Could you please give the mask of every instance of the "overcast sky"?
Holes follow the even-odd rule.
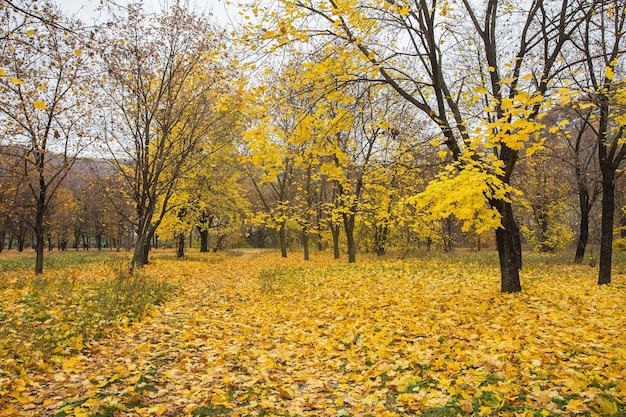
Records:
[[[224,27],[239,20],[239,15],[237,10],[232,7],[226,6],[225,0],[203,0],[195,1],[191,0],[189,3],[198,11],[203,11],[214,16],[215,22]],[[56,0],[60,7],[67,15],[78,17],[87,25],[100,18],[103,12],[96,11],[101,4],[101,0]],[[144,7],[147,12],[156,12],[161,11],[164,5],[172,2],[167,0],[144,0]],[[113,0],[116,4],[125,5],[132,1],[126,0]]]

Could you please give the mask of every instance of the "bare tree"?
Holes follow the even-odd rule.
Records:
[[[0,114],[2,118],[0,125],[0,136],[6,156],[19,159],[20,174],[33,197],[34,220],[30,223],[36,238],[36,273],[43,272],[45,221],[50,203],[62,181],[68,174],[73,164],[92,136],[88,130],[90,113],[84,104],[88,101],[89,57],[83,53],[77,38],[60,29],[61,15],[51,2],[26,1],[21,9],[37,11],[37,18],[10,7],[0,9],[3,14],[3,25],[0,37],[0,67],[3,75],[0,79]]]
[[[580,75],[573,75],[576,83],[585,99],[581,101],[583,106],[587,110],[585,119],[586,127],[594,132],[601,177],[602,191],[602,213],[598,284],[607,284],[611,282],[612,251],[615,208],[615,187],[617,172],[626,155],[626,145],[624,141],[625,123],[619,121],[626,112],[626,101],[623,77],[626,73],[624,56],[626,52],[626,4],[619,0],[607,0],[596,5],[593,16],[576,33],[577,59],[582,56],[585,71]]]

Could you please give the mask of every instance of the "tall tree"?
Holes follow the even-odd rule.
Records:
[[[574,73],[576,85],[583,96],[581,106],[586,109],[592,109],[585,120],[587,125],[595,134],[602,186],[602,199],[601,203],[602,213],[598,284],[607,284],[611,282],[611,277],[615,204],[615,185],[617,172],[626,155],[626,144],[624,140],[624,134],[626,127],[626,91],[624,86],[626,42],[626,4],[619,0],[606,0],[596,5],[593,15],[577,33],[575,38],[578,54],[571,56],[571,60],[582,59],[585,69],[579,74]]]
[[[181,179],[202,158],[203,144],[212,130],[219,122],[220,90],[227,87],[228,77],[222,67],[226,63],[219,60],[224,57],[219,37],[203,16],[192,13],[177,3],[159,15],[146,15],[138,5],[129,6],[126,20],[109,25],[104,40],[103,63],[107,75],[104,86],[109,102],[106,130],[108,135],[107,143],[116,167],[126,182],[136,207],[135,232],[137,237],[130,269],[144,266],[148,261],[150,243],[165,214],[171,209],[170,201]]]
[[[83,54],[80,38],[60,28],[62,17],[52,2],[28,1],[19,2],[19,7],[1,7],[3,25],[0,34],[0,106],[3,122],[0,126],[0,136],[6,146],[1,150],[20,160],[21,175],[33,198],[34,220],[30,223],[35,235],[36,253],[35,273],[43,272],[45,224],[50,203],[62,181],[68,174],[77,157],[94,135],[87,130],[91,119],[89,109],[84,105],[88,101],[89,59],[88,54]],[[73,27],[74,23],[68,22],[64,26]]]

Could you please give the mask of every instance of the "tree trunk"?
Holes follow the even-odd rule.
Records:
[[[117,231],[118,233],[117,239],[116,252],[119,252],[121,249],[123,234],[123,229],[120,227],[119,226]]]
[[[493,205],[498,209],[502,219],[502,228],[496,229],[496,241],[500,264],[501,278],[501,292],[511,293],[520,292],[521,287],[519,271],[522,267],[520,234],[513,217],[511,202],[496,201]]]
[[[386,240],[388,231],[388,227],[385,225],[375,226],[374,233],[374,250],[377,256],[383,256],[385,253]]]
[[[99,231],[95,233],[96,238],[97,250],[101,250],[102,249],[103,233],[102,231]]]
[[[200,252],[203,253],[207,253],[209,250],[209,234],[208,230],[203,230],[198,228],[198,230],[200,238]]]
[[[40,186],[38,198],[36,202],[35,232],[36,246],[36,253],[35,274],[41,274],[43,271],[43,263],[45,242],[44,239],[45,218],[46,204],[45,206],[46,190],[45,181],[41,173],[39,181]]]
[[[286,258],[287,258],[287,250],[286,231],[285,222],[283,222],[280,227],[279,232],[279,241],[281,253],[281,257]]]
[[[340,235],[340,226],[331,224],[330,227],[333,239],[333,249],[334,259],[339,259],[340,257],[339,239]]]
[[[602,194],[601,233],[598,284],[601,285],[611,283],[612,253],[613,233],[615,202],[615,174],[613,170],[608,168],[602,168]]]
[[[452,232],[453,234],[453,224],[452,216],[448,216],[444,221],[444,231],[443,235],[444,239],[444,253],[452,252],[454,250]]]
[[[141,232],[143,233],[138,233],[137,239],[134,246],[133,257],[131,261],[130,271],[131,273],[137,268],[141,268],[148,263],[148,257],[151,244],[152,236],[145,231]]]
[[[0,253],[4,250],[5,244],[6,233],[6,229],[3,228],[1,232],[0,230]]]
[[[308,261],[310,259],[309,256],[309,238],[308,231],[306,227],[302,227],[302,242],[304,254],[304,260]]]
[[[184,257],[185,239],[184,233],[178,233],[177,236],[177,258],[182,258]]]
[[[589,214],[591,209],[591,205],[589,203],[588,193],[585,192],[586,198],[581,194],[579,198],[580,202],[580,208],[581,212],[580,225],[579,235],[576,252],[574,260],[575,263],[580,264],[584,262],[584,257],[588,240],[589,232]]]
[[[212,247],[212,252],[215,253],[221,250],[222,244],[223,241],[226,236],[225,234],[221,234],[223,235],[218,235],[216,242],[213,248]]]
[[[348,249],[348,263],[356,263],[356,245],[354,237],[355,214],[343,214],[344,224],[344,230],[345,230]]]

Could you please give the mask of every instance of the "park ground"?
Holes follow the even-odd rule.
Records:
[[[282,260],[278,253],[249,250],[214,254],[191,252],[181,261],[170,252],[156,252],[151,263],[133,277],[126,276],[127,254],[103,251],[50,253],[44,274],[36,276],[31,272],[32,254],[0,253],[0,416],[38,415],[53,416],[419,416],[495,415],[510,416],[626,416],[626,262],[616,262],[612,285],[597,286],[597,271],[587,265],[574,265],[560,256],[528,254],[522,276],[523,293],[501,294],[495,253],[430,255],[400,261],[392,256],[381,260],[363,255],[355,265],[333,260],[328,254],[317,253],[306,263],[297,252]]]

